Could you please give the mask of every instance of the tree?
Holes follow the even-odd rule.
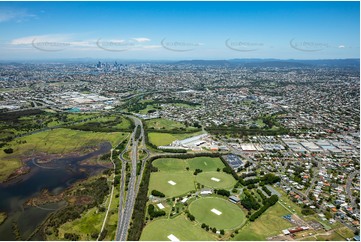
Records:
[[[197,175],[197,174],[202,172],[202,170],[197,168],[194,172],[193,174],[196,175]]]
[[[4,149],[4,151],[6,154],[10,154],[13,153],[13,149],[11,148],[6,148],[8,149]]]
[[[216,190],[215,193],[219,195],[229,197],[230,196],[230,192],[228,190],[220,189],[218,190]]]
[[[229,167],[224,167],[223,170],[223,172],[230,174],[232,174],[232,169]]]
[[[98,238],[99,233],[95,232],[91,234],[91,238],[95,239]]]
[[[166,213],[163,211],[156,211],[154,205],[150,204],[148,206],[148,214],[149,214],[151,219],[157,217],[164,216]]]
[[[164,196],[166,195],[161,192],[156,190],[152,190],[151,194],[154,196],[159,197],[166,197]]]
[[[99,212],[105,212],[106,211],[105,207],[100,207],[99,210]]]
[[[64,238],[68,240],[75,241],[79,240],[79,235],[78,235],[74,233],[65,233],[64,236]]]
[[[194,221],[195,219],[195,218],[192,214],[188,214],[190,215],[188,216],[191,221]]]

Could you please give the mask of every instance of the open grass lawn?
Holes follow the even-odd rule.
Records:
[[[108,115],[110,116],[106,116],[94,117],[90,120],[73,125],[74,129],[84,130],[84,128],[86,128],[85,130],[89,130],[89,127],[100,128],[106,128],[111,129],[115,131],[121,131],[118,129],[127,129],[131,128],[131,121],[126,118],[122,116],[116,115]]]
[[[222,162],[219,158],[203,157],[195,157],[197,158],[188,159],[166,158],[156,159],[158,160],[153,161],[153,166],[157,167],[160,171],[186,171],[186,167],[189,167],[189,171],[193,171],[198,168],[203,170],[203,172],[210,171],[216,171],[217,169],[218,168],[222,169],[224,168],[224,164]]]
[[[18,139],[20,141],[27,141],[23,144],[17,144],[15,140],[9,144],[14,148],[14,152],[24,153],[25,151],[34,149],[39,152],[44,152],[58,154],[62,154],[79,150],[82,146],[95,146],[101,142],[110,142],[114,146],[122,140],[126,135],[126,133],[115,132],[111,133],[104,133],[84,131],[80,131],[68,129],[61,128],[42,132]]]
[[[347,238],[353,238],[354,236],[354,235],[353,231],[345,226],[341,227],[337,229],[336,230],[337,233],[346,239]]]
[[[207,187],[219,189],[221,188],[224,189],[229,189],[233,187],[236,183],[237,182],[233,177],[232,175],[222,172],[212,171],[214,172],[205,172],[199,173],[196,177],[196,181],[201,184]]]
[[[154,128],[156,130],[171,130],[180,128],[184,128],[186,130],[196,130],[197,128],[190,126],[186,127],[186,125],[182,123],[176,121],[160,118],[156,119],[146,120],[145,122],[146,124],[148,129]]]
[[[170,144],[174,141],[177,140],[182,140],[191,137],[199,135],[203,133],[202,131],[199,132],[182,134],[158,133],[154,133],[150,132],[148,134],[149,142],[152,143],[157,146],[169,145]]]
[[[111,241],[115,239],[115,235],[117,224],[118,218],[119,218],[118,214],[119,200],[119,191],[118,187],[120,186],[118,186],[114,189],[114,193],[111,206],[109,211],[108,218],[106,223],[105,228],[108,231],[106,236],[104,240],[109,241]]]
[[[208,232],[200,228],[200,226],[193,222],[189,222],[184,215],[180,215],[173,219],[161,219],[150,222],[143,230],[140,240],[145,241],[169,241],[168,236],[172,234],[177,238],[182,241],[206,241],[215,240],[215,238]]]
[[[6,180],[7,177],[13,172],[17,169],[21,167],[22,165],[21,161],[17,159],[4,157],[7,154],[3,153],[2,155],[3,151],[0,151],[0,173],[0,182]]]
[[[163,192],[168,197],[178,196],[195,189],[194,183],[196,181],[208,187],[221,188],[231,188],[236,182],[232,176],[223,172],[216,172],[217,168],[222,168],[225,166],[219,158],[200,157],[189,159],[163,158],[153,161],[153,166],[157,167],[160,171],[151,174],[150,186],[149,191],[154,189]],[[196,176],[192,174],[197,168],[204,171]],[[175,181],[177,184],[173,186],[168,183],[168,181]],[[210,178],[217,178],[221,181],[214,181]],[[189,167],[189,171],[187,171],[186,167]]]
[[[157,146],[162,146],[171,144],[173,141],[177,140],[177,139],[174,134],[166,133],[148,133],[149,142]]]
[[[338,234],[334,232],[329,235],[322,235],[316,236],[316,240],[319,241],[344,241],[343,237],[339,236]]]
[[[99,143],[109,141],[113,147],[126,137],[127,133],[116,132],[112,133],[103,133],[80,131],[62,128],[60,129],[49,130],[13,140],[7,147],[10,147],[15,151],[11,154],[6,154],[2,151],[0,151],[0,180],[6,179],[13,171],[21,166],[20,160],[22,156],[29,156],[37,152],[42,152],[50,154],[64,154],[81,150],[84,146],[97,146]]]
[[[121,119],[121,123],[118,124],[114,127],[122,129],[127,129],[131,127],[131,121],[130,121],[127,119],[123,117]]]
[[[214,197],[205,197],[194,201],[190,204],[189,209],[190,213],[195,216],[196,220],[200,223],[204,223],[212,227],[216,227],[218,230],[223,229],[232,229],[240,226],[245,220],[245,215],[240,207],[230,202],[226,199]],[[210,210],[217,209],[222,214],[218,215]]]
[[[139,111],[139,113],[144,115],[149,113],[147,112],[151,110],[156,110],[156,106],[152,105],[153,104],[148,104],[146,108]]]
[[[304,238],[306,239],[300,239],[303,241],[344,241],[346,240],[335,232],[332,232],[328,235],[317,235]]]
[[[281,194],[281,198],[280,196],[279,201],[280,202],[289,210],[293,212],[291,213],[296,213],[299,217],[303,218],[304,217],[302,213],[301,212],[301,207],[296,204],[289,199],[287,194],[281,189],[279,187],[275,187],[273,186],[274,189]],[[295,212],[292,211],[295,210]]]
[[[168,158],[161,158],[153,161],[153,166],[156,167],[161,171],[167,172],[168,171],[174,172],[175,171],[186,171],[186,168],[188,165],[187,159]]]
[[[97,208],[95,207],[82,214],[82,217],[73,221],[69,222],[66,223],[60,226],[59,230],[59,234],[58,238],[60,239],[64,238],[64,234],[67,233],[74,233],[79,235],[81,240],[83,241],[96,240],[91,238],[91,234],[94,233],[99,233],[102,225],[103,220],[105,213],[97,213]]]
[[[157,190],[163,193],[168,197],[173,197],[182,195],[187,193],[195,189],[194,178],[193,174],[190,172],[177,172],[173,173],[165,172],[153,172],[151,174],[149,187],[148,191],[150,195],[152,190]],[[175,185],[172,185],[167,182],[172,181],[176,183]]]
[[[203,172],[213,171],[217,171],[217,168],[220,168],[222,170],[225,166],[222,161],[218,158],[204,157],[195,157],[197,158],[188,159],[187,161],[191,170],[193,171],[198,168],[199,169],[203,170]]]
[[[267,237],[274,236],[281,233],[283,229],[291,228],[293,225],[281,217],[290,213],[285,209],[277,202],[275,205],[269,208],[269,209],[253,222],[248,222],[239,232],[239,234],[234,237],[234,240],[246,241],[251,240],[266,240]]]
[[[239,233],[235,235],[234,240],[241,241],[261,241],[265,240],[264,236],[260,235],[261,234],[256,234],[246,229],[249,224],[247,224]]]

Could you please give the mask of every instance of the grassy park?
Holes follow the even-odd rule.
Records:
[[[9,143],[9,147],[14,149],[14,154],[25,154],[30,151],[41,152],[45,152],[49,154],[65,154],[70,152],[74,152],[79,150],[85,146],[95,146],[101,142],[110,142],[114,146],[123,139],[126,135],[126,133],[115,132],[113,133],[105,133],[89,132],[66,129],[60,129],[50,130],[34,134],[24,137],[15,140]],[[2,153],[0,157],[4,157]]]
[[[153,172],[151,175],[149,187],[149,191],[156,190],[163,192],[168,197],[180,196],[189,192],[195,189],[195,183],[197,182],[207,187],[222,188],[226,189],[232,187],[236,182],[232,176],[221,171],[217,172],[217,168],[221,169],[225,166],[219,158],[203,157],[195,157],[197,158],[187,159],[165,158],[158,159],[153,162],[153,166],[158,168],[159,172]],[[200,169],[203,171],[195,176],[194,173],[195,169]],[[168,182],[172,181],[177,184],[173,185]],[[216,177],[220,181],[211,180]]]
[[[201,198],[195,201],[190,204],[189,209],[190,213],[195,216],[196,220],[200,223],[204,223],[219,230],[222,229],[234,229],[242,225],[245,221],[245,215],[241,208],[225,199],[221,198],[211,197],[204,197],[206,198]]]
[[[248,241],[261,240],[266,240],[267,237],[274,236],[281,233],[283,229],[286,229],[292,227],[291,223],[281,217],[290,213],[288,211],[278,203],[277,203],[271,207],[263,214],[259,218],[253,222],[248,222],[239,232],[235,237],[234,240]]]
[[[203,172],[197,175],[196,177],[196,181],[206,187],[218,189],[229,189],[233,187],[236,183],[237,181],[229,174],[223,172],[219,172],[216,171],[212,172]]]
[[[177,130],[192,131],[198,130],[198,128],[191,126],[187,126],[184,124],[183,123],[167,119],[159,118],[155,119],[147,120],[146,119],[145,124],[148,129],[161,130]]]
[[[151,174],[150,182],[149,187],[149,193],[153,190],[157,190],[163,193],[168,197],[173,197],[182,195],[187,193],[195,189],[193,174],[190,172],[179,172],[175,173],[163,172],[156,172]],[[177,183],[172,186],[172,182]]]
[[[100,231],[105,213],[98,213],[98,208],[94,207],[84,213],[81,218],[68,222],[60,226],[58,238],[64,238],[64,234],[67,233],[74,233],[79,235],[80,236],[80,240],[85,241],[93,240],[92,239],[90,234],[97,233]]]
[[[221,160],[219,158],[203,157],[195,157],[197,158],[186,159],[168,158],[164,158],[158,159],[153,162],[153,166],[157,167],[160,171],[186,171],[187,166],[192,172],[196,169],[202,169],[204,173],[205,172],[210,171],[216,171],[218,167],[219,168],[222,169],[225,167]]]

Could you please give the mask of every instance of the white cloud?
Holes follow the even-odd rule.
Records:
[[[139,43],[142,43],[152,41],[148,38],[133,38],[133,40]]]
[[[53,51],[53,52],[65,50],[71,51],[75,53],[77,51],[115,51],[113,52],[122,51],[147,51],[158,50],[163,47],[160,45],[153,45],[149,43],[144,43],[151,40],[144,38],[137,38],[137,42],[135,39],[128,39],[130,40],[112,38],[108,39],[103,39],[87,38],[83,40],[79,38],[79,34],[50,34],[46,35],[39,35],[27,36],[10,40],[7,44],[11,49],[15,48],[20,50],[26,48],[30,50],[31,49],[38,51]]]
[[[163,47],[160,45],[144,45],[143,48],[146,49],[158,49]]]
[[[56,34],[52,35],[43,35],[31,36],[23,37],[11,40],[10,44],[15,45],[27,45],[31,44],[35,42],[64,42],[69,41],[72,35],[68,34]]]
[[[0,23],[9,21],[24,22],[22,21],[27,20],[30,18],[38,17],[34,14],[29,14],[26,10],[20,9],[0,9]]]
[[[339,45],[338,48],[341,48],[339,49],[344,48],[346,47],[343,45]]]
[[[31,36],[23,37],[11,40],[10,43],[12,45],[31,45],[45,43],[45,42],[50,44],[52,43],[65,44],[69,46],[80,47],[94,47],[97,40],[96,39],[82,40],[74,40],[74,35],[72,34],[55,34],[51,35],[43,35]]]

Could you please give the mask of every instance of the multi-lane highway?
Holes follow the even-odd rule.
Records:
[[[128,143],[127,147],[120,156],[120,158],[122,161],[122,171],[120,188],[119,205],[119,215],[118,224],[116,232],[116,236],[115,240],[120,241],[125,241],[127,238],[127,234],[132,216],[133,211],[136,197],[138,192],[141,179],[144,168],[145,161],[149,155],[149,151],[146,148],[144,140],[144,131],[142,123],[139,119],[132,116],[128,116],[134,121],[135,128]],[[123,202],[125,194],[125,169],[127,161],[123,158],[123,154],[128,151],[131,143],[131,173],[129,180],[127,193],[125,199],[125,203],[123,206]],[[139,143],[140,139],[142,148],[148,155],[143,161],[141,168],[141,173],[137,181],[137,172],[138,150]],[[137,129],[140,129],[140,136],[136,140],[136,135]]]

